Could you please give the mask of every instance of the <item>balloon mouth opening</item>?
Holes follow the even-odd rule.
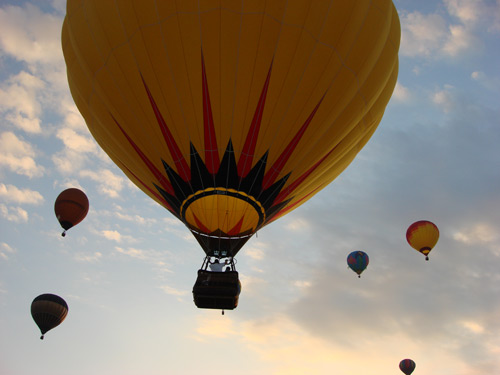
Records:
[[[253,232],[249,234],[243,234],[231,236],[226,234],[217,235],[213,234],[209,234],[198,231],[196,229],[190,228],[189,228],[192,233],[203,237],[215,239],[228,239],[226,240],[235,239],[245,239],[250,238],[255,233]]]
[[[430,253],[431,249],[430,247],[424,247],[419,250],[424,256],[425,254],[425,260],[428,261],[429,259],[428,254]]]
[[[264,207],[253,197],[243,192],[232,189],[218,187],[198,191],[185,199],[180,208],[180,215],[183,222],[190,228],[193,233],[207,237],[226,238],[237,239],[250,237],[264,222],[266,218]]]
[[[68,230],[73,227],[73,224],[71,222],[67,221],[66,221],[62,220],[64,221],[59,221],[61,226],[65,231]]]

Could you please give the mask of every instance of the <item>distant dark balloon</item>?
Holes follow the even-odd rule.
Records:
[[[409,244],[416,250],[420,252],[426,256],[426,260],[429,260],[428,255],[432,249],[436,244],[439,238],[439,231],[436,225],[429,221],[423,220],[413,223],[407,230],[406,237]]]
[[[404,359],[400,362],[399,367],[400,369],[404,374],[409,375],[415,370],[416,365],[414,361],[410,359]]]
[[[54,294],[42,294],[34,299],[31,305],[31,314],[35,322],[39,326],[42,336],[39,338],[43,340],[45,333],[62,323],[66,317],[68,312],[68,306],[64,299]]]
[[[367,254],[365,252],[361,251],[354,251],[349,254],[347,258],[347,262],[349,267],[350,268],[359,275],[358,276],[359,278],[361,274],[366,268],[369,263],[369,258]]]
[[[85,193],[78,189],[74,188],[69,188],[60,193],[55,202],[54,208],[57,219],[64,230],[62,234],[64,238],[66,231],[79,223],[86,217],[89,209],[89,202]]]

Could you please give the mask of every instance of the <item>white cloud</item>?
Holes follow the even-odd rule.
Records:
[[[102,257],[102,253],[98,252],[94,252],[93,254],[89,254],[79,253],[75,255],[75,259],[78,261],[83,262],[87,262],[91,263],[99,261]]]
[[[132,247],[123,248],[116,245],[115,250],[117,253],[125,255],[132,258],[139,259],[155,267],[155,271],[161,273],[168,272],[168,273],[172,272],[167,266],[168,262],[166,261],[169,256],[168,252],[162,252],[155,250],[147,250],[139,249]],[[134,240],[131,237],[130,240]]]
[[[401,43],[400,52],[403,56],[434,58],[443,56],[449,56],[454,57],[466,51],[474,49],[480,44],[479,39],[471,25],[462,23],[454,24],[448,24],[446,20],[439,14],[424,14],[418,12],[406,13],[401,14]],[[462,22],[465,18],[465,11],[462,20]]]
[[[28,189],[20,189],[15,186],[11,185],[6,185],[0,182],[0,197],[9,202],[14,202],[20,204],[33,204],[37,205],[42,203],[44,200],[43,196],[39,192]]]
[[[500,87],[500,77],[496,76],[490,76],[486,75],[483,71],[475,71],[471,73],[471,77],[474,81],[478,83],[487,89],[495,91]]]
[[[3,204],[0,204],[0,213],[3,217],[9,221],[15,222],[18,223],[27,222],[28,220],[28,212],[20,207],[9,207]]]
[[[448,113],[452,112],[456,106],[456,102],[454,98],[453,92],[453,87],[449,85],[445,85],[443,89],[438,90],[432,94],[432,100],[434,104],[441,108],[443,112]]]
[[[89,132],[85,122],[74,102],[69,97],[62,101],[60,106],[65,117],[64,120],[64,125],[76,131],[80,132],[84,132],[89,135]],[[65,83],[67,85],[66,80]]]
[[[485,328],[480,324],[476,322],[472,321],[466,321],[462,322],[464,328],[465,328],[471,332],[477,334],[481,334],[485,332]]]
[[[414,13],[403,14],[400,16],[401,20],[401,37],[400,54],[407,56],[430,56],[437,52],[445,42],[448,36],[448,32],[445,20],[440,16],[436,14],[425,15],[419,12],[412,12]]]
[[[113,212],[114,216],[119,219],[136,223],[141,225],[152,224],[156,223],[157,220],[153,218],[145,218],[139,215],[132,215],[124,214],[120,212]]]
[[[261,248],[258,248],[265,246],[261,243],[251,246],[245,247],[244,256],[250,257],[251,259],[255,260],[260,261],[264,259],[265,253]]]
[[[86,155],[69,149],[64,149],[62,152],[56,153],[52,155],[52,161],[56,167],[58,171],[62,174],[73,174],[77,171],[81,170],[85,164],[87,160]]]
[[[480,80],[484,79],[484,73],[479,71],[475,71],[471,73],[471,78],[475,80]]]
[[[469,30],[465,27],[461,25],[450,25],[449,28],[449,34],[443,46],[443,50],[447,55],[452,56],[456,56],[462,52],[470,49],[477,45],[477,39],[475,35]]]
[[[167,285],[163,285],[163,286],[158,287],[162,290],[167,294],[177,296],[183,296],[188,294],[189,292],[185,290],[179,290]]]
[[[0,135],[0,150],[3,150],[0,154],[0,166],[5,166],[14,172],[31,178],[43,175],[44,168],[36,164],[34,157],[35,157],[35,152],[30,144],[17,137],[13,132],[5,132]]]
[[[81,153],[91,153],[96,152],[97,149],[95,141],[87,134],[83,135],[78,133],[70,127],[65,127],[57,131],[57,138],[63,141],[65,147],[73,151]]]
[[[9,78],[6,84],[0,86],[0,111],[6,113],[6,119],[19,128],[29,133],[41,133],[40,121],[41,105],[36,96],[46,87],[43,81],[29,73],[23,71],[18,74]]]
[[[430,58],[445,56],[454,57],[464,52],[475,49],[482,44],[480,36],[481,31],[492,32],[500,32],[500,1],[474,0],[444,0],[447,12],[453,21],[449,21],[443,16],[439,14],[423,14],[419,12],[405,13],[401,14],[402,37],[400,51],[402,55],[414,57],[419,56]]]
[[[298,218],[289,222],[284,226],[287,230],[295,232],[300,231],[308,230],[310,226],[308,222],[304,219],[300,218]]]
[[[458,18],[461,22],[466,23],[474,23],[478,20],[480,15],[482,12],[482,8],[483,0],[443,0],[450,14]]]
[[[269,284],[267,280],[263,278],[256,277],[243,274],[240,274],[240,280],[244,290],[245,295],[260,295],[263,290],[267,288]]]
[[[115,247],[115,250],[120,253],[123,254],[127,255],[133,258],[136,258],[146,260],[148,257],[145,251],[142,250],[129,247],[130,248],[126,249],[119,247]]]
[[[392,97],[393,98],[398,101],[402,102],[406,102],[410,100],[411,96],[408,88],[404,86],[398,81],[396,84]]]
[[[301,289],[301,290],[309,288],[312,284],[310,281],[300,280],[298,280],[294,282],[293,285],[299,289]]]
[[[10,256],[11,255],[17,251],[11,247],[11,246],[4,242],[1,242],[0,245],[0,258],[8,259]]]
[[[469,27],[477,26],[479,24],[486,28],[487,31],[492,32],[496,32],[500,31],[500,0],[443,0],[449,13],[457,18],[465,25]]]
[[[245,249],[245,255],[255,260],[260,260],[264,259],[264,251],[261,250],[254,247],[250,247],[247,249]]]
[[[118,197],[123,187],[124,182],[124,178],[116,175],[108,169],[102,169],[96,172],[89,170],[83,170],[78,174],[82,177],[86,177],[98,183],[100,192],[110,197],[114,198]]]
[[[486,223],[479,223],[475,225],[475,226],[458,231],[453,234],[453,238],[457,241],[467,244],[475,244],[479,243],[486,244],[496,242],[499,238],[497,231],[494,227]]]
[[[29,63],[57,63],[62,61],[62,53],[60,45],[60,29],[62,22],[61,18],[52,14],[44,13],[34,5],[28,3],[23,7],[8,5],[0,9],[0,23],[2,26],[2,33],[0,33],[0,48],[20,61],[25,61]]]
[[[221,319],[217,316],[216,318],[212,317],[203,316],[197,319],[197,334],[202,337],[206,337],[207,339],[214,338],[223,338],[231,336],[236,336],[238,333],[235,328],[232,319],[229,318]]]
[[[109,240],[113,240],[117,242],[121,242],[122,238],[122,235],[117,231],[104,230],[100,232],[105,238]]]

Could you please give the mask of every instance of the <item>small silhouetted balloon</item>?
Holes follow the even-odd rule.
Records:
[[[64,238],[66,231],[79,223],[86,217],[89,209],[89,202],[87,197],[83,191],[75,188],[69,188],[60,193],[55,202],[54,208],[57,219],[64,230],[62,234]]]
[[[365,252],[361,251],[353,251],[348,255],[347,260],[348,265],[352,270],[358,274],[359,278],[361,274],[366,268],[369,263],[369,258],[367,254]]]
[[[39,338],[43,340],[45,333],[61,324],[68,314],[68,305],[64,299],[54,294],[42,294],[34,299],[31,305],[31,314],[35,322],[43,335]]]
[[[399,367],[400,369],[404,374],[409,375],[415,370],[416,365],[414,361],[410,359],[404,359],[400,362]]]

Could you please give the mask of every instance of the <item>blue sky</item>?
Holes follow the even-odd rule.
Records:
[[[221,316],[220,311],[195,309],[190,292],[204,254],[186,228],[129,182],[92,139],[69,94],[59,36],[65,11],[65,1],[0,1],[0,292],[0,373],[12,375],[45,374],[234,374],[399,374],[398,362],[411,357],[418,364],[414,374],[492,375],[500,373],[500,235],[498,229],[500,221],[500,0],[395,0],[402,26],[399,82],[377,132],[345,172],[306,204],[259,232],[240,252],[237,265],[243,287],[238,308]],[[68,187],[81,187],[92,203],[87,219],[62,238],[52,207],[59,192]],[[42,341],[28,311],[33,298],[42,293],[60,294],[70,305],[67,320]],[[405,242],[407,225],[422,218],[438,224],[441,237],[428,262]],[[346,266],[346,256],[358,248],[370,254],[370,265],[359,280]]]

